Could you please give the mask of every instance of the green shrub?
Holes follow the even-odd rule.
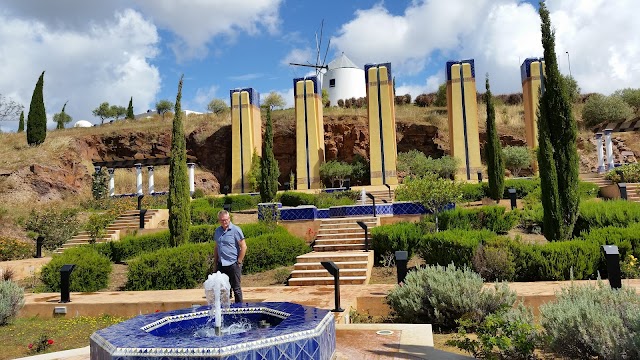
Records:
[[[610,226],[621,227],[625,227],[640,222],[640,203],[632,202],[624,200],[612,200],[610,201],[585,201],[580,204],[579,215],[574,230],[574,236],[578,236],[583,232],[587,232],[592,229]]]
[[[520,227],[524,229],[528,233],[532,233],[541,234],[543,229],[543,216],[544,216],[542,204],[538,202],[533,203],[526,201],[524,207],[520,212]]]
[[[213,207],[222,209],[224,205],[231,205],[231,211],[238,211],[257,208],[257,204],[261,201],[259,196],[243,195],[227,195],[223,197],[215,197],[207,198],[210,203]]]
[[[446,179],[450,179],[452,175],[456,173],[458,166],[458,160],[452,157],[446,155],[440,158],[435,159],[427,156],[422,152],[418,150],[411,150],[408,152],[398,153],[398,171],[405,173],[405,176],[421,177],[430,173],[435,174],[440,178]]]
[[[4,261],[17,260],[24,259],[32,257],[35,253],[35,247],[31,242],[31,244],[21,240],[3,236],[0,236],[0,261]]]
[[[610,227],[600,228],[591,230],[589,233],[583,233],[580,238],[584,241],[594,243],[599,246],[606,245],[617,245],[620,255],[620,259],[626,259],[630,254],[637,258],[640,257],[640,224],[635,224],[626,228]],[[601,252],[598,268],[602,276],[606,276],[606,264],[604,254],[605,253]]]
[[[640,182],[640,163],[636,163],[634,164],[626,164],[622,166],[613,169],[609,171],[605,174],[605,178],[615,183],[636,183]]]
[[[270,223],[261,222],[255,223],[243,224],[239,225],[243,232],[246,238],[252,238],[266,234],[289,234],[285,227],[277,225],[274,223]]]
[[[268,233],[246,239],[247,251],[243,264],[243,271],[248,274],[265,271],[281,266],[288,266],[294,264],[297,256],[307,253],[311,250],[304,240],[289,234],[277,233]]]
[[[169,230],[143,235],[130,235],[123,238],[119,241],[113,241],[105,243],[96,244],[95,249],[102,254],[108,257],[112,262],[119,263],[144,253],[156,251],[162,248],[170,247]]]
[[[46,249],[53,250],[59,247],[76,234],[80,227],[77,217],[78,210],[74,209],[67,209],[59,210],[53,207],[50,207],[41,211],[32,211],[26,221],[25,226],[26,230],[44,238],[42,246]]]
[[[473,256],[479,244],[485,241],[495,238],[496,234],[487,230],[448,230],[431,234],[427,234],[422,237],[418,246],[418,255],[428,264],[432,264],[447,265],[453,263],[459,266],[471,266]]]
[[[197,244],[186,244],[175,247],[161,249],[154,252],[143,254],[129,262],[126,286],[127,290],[161,290],[194,288],[203,283],[206,278],[213,270],[213,258],[214,242]]]
[[[619,96],[605,96],[601,94],[593,94],[586,101],[582,110],[582,119],[588,127],[596,126],[605,122],[610,123],[612,122],[623,121],[633,116],[633,109]]]
[[[463,317],[475,321],[481,322],[487,315],[504,308],[512,306],[516,299],[516,294],[510,290],[505,283],[497,284],[494,289],[484,289],[482,277],[467,268],[456,268],[453,264],[446,267],[438,266],[431,266],[409,273],[405,279],[403,286],[395,287],[385,299],[400,322],[417,323],[428,323],[448,329],[454,328],[457,320]]]
[[[461,185],[462,197],[462,201],[466,202],[470,202],[479,201],[486,197],[488,187],[486,183],[465,183]]]
[[[215,231],[218,226],[216,225],[192,225],[190,228],[190,234],[189,241],[192,243],[202,243],[206,242],[213,241]]]
[[[286,191],[278,194],[276,200],[280,202],[283,206],[287,206],[294,207],[302,205],[315,205],[315,195],[313,194],[298,192],[290,191]]]
[[[579,181],[578,186],[578,191],[582,199],[587,199],[594,198],[598,197],[599,193],[599,189],[600,189],[598,185],[590,182],[583,181]]]
[[[477,230],[486,229],[498,233],[506,233],[514,227],[519,219],[519,211],[514,211],[506,212],[506,208],[499,206],[483,206],[483,207],[471,209],[457,208],[453,210],[446,211],[439,213],[439,228],[442,230],[456,229],[467,230]]]
[[[524,198],[533,193],[540,192],[540,179],[536,177],[528,179],[527,178],[519,179],[505,179],[505,188],[503,196],[504,199],[509,199],[509,195],[508,191],[511,187],[516,190],[516,198],[520,199]]]
[[[516,269],[514,256],[511,250],[508,246],[501,246],[497,237],[496,241],[490,241],[485,245],[481,244],[477,247],[472,260],[473,266],[473,270],[479,274],[485,281],[513,281]]]
[[[214,224],[218,224],[217,214],[223,209],[220,207],[212,207],[209,201],[205,198],[196,199],[190,202],[191,211],[191,221],[193,225]]]
[[[407,251],[409,260],[412,257],[416,247],[424,233],[419,224],[406,222],[401,222],[395,224],[379,226],[371,229],[371,247],[374,251],[376,258],[375,263],[378,264],[383,257],[390,253],[393,254],[397,251]]]
[[[8,324],[18,313],[24,304],[24,289],[14,282],[9,280],[0,280],[0,326]]]
[[[41,269],[41,280],[44,284],[48,292],[60,292],[60,270],[63,265],[68,264],[75,264],[75,267],[70,276],[70,291],[77,292],[88,292],[97,291],[107,287],[110,274],[112,270],[112,265],[108,258],[100,253],[92,246],[82,246],[68,249],[61,254],[53,256],[50,262]]]
[[[640,331],[640,297],[632,288],[612,289],[599,280],[598,286],[585,286],[573,285],[560,291],[556,296],[556,300],[540,306],[541,324],[544,330],[550,349],[560,356],[578,359],[588,359],[592,358],[607,359],[640,359],[640,346],[638,346],[638,331]]]
[[[518,307],[496,312],[487,316],[480,324],[465,319],[461,320],[459,329],[453,340],[447,341],[447,345],[454,346],[471,354],[476,358],[483,359],[533,359],[534,350],[541,341],[541,337],[534,322],[533,315],[530,309],[521,304]],[[467,336],[470,331],[474,332],[476,336],[472,338]]]
[[[598,245],[580,240],[572,240],[560,242],[552,242],[544,244],[523,244],[517,241],[510,241],[510,248],[513,253],[516,267],[516,281],[552,281],[569,280],[573,278],[578,279],[585,279],[592,278],[596,273],[600,257],[600,249]]]
[[[335,192],[331,193],[321,193],[316,196],[314,205],[319,209],[324,209],[329,208],[333,206],[355,205],[355,199],[351,199],[353,198],[347,194],[346,196],[342,194],[344,192]],[[346,193],[351,193],[350,191]]]

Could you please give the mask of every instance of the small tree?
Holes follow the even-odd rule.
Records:
[[[322,89],[322,101],[323,107],[329,107],[330,105],[330,100],[329,95],[327,89]]]
[[[573,103],[577,103],[581,98],[581,93],[580,95],[581,90],[576,80],[572,76],[560,74],[564,88],[566,90],[570,100]]]
[[[286,104],[286,103],[283,97],[279,94],[275,92],[270,92],[262,102],[262,105],[270,109],[279,108],[283,108]]]
[[[176,98],[172,131],[171,153],[169,175],[169,194],[168,199],[170,243],[174,246],[187,243],[189,238],[190,214],[190,204],[189,183],[186,163],[187,159],[186,154],[186,142],[182,120],[181,101],[181,94],[183,82],[183,77],[181,77],[178,86],[178,90]]]
[[[126,115],[126,119],[130,119],[131,120],[135,119],[134,111],[133,107],[132,98],[131,96],[130,99],[128,106]]]
[[[102,102],[97,108],[92,111],[93,115],[99,117],[101,120],[101,124],[103,124],[105,119],[108,119],[114,116],[112,112],[112,108],[109,104],[108,102]]]
[[[72,117],[69,115],[65,113],[65,110],[67,102],[66,101],[60,113],[54,114],[54,120],[57,124],[56,129],[64,129],[66,124],[72,121]]]
[[[121,106],[114,105],[112,106],[111,107],[111,111],[115,121],[117,121],[121,116],[125,116],[127,114],[127,110],[125,107]]]
[[[164,120],[165,113],[166,113],[171,110],[172,107],[174,106],[172,102],[168,100],[161,100],[156,103],[156,110],[158,114],[162,116],[162,120]]]
[[[425,94],[421,94],[415,97],[414,104],[419,107],[426,107],[430,105],[430,99],[429,95]]]
[[[613,94],[621,97],[623,101],[633,108],[635,113],[638,114],[640,111],[640,89],[625,88],[627,89],[618,90]]]
[[[433,103],[433,105],[439,107],[443,107],[447,106],[447,96],[446,92],[447,88],[446,87],[446,83],[442,83],[439,87],[437,91],[435,99]]]
[[[261,175],[261,159],[255,150],[253,151],[251,167],[248,174],[248,180],[249,186],[252,192],[260,191]]]
[[[99,200],[103,199],[107,197],[108,185],[108,177],[103,167],[99,169],[101,170],[95,172],[92,176],[92,195],[95,200]]]
[[[0,121],[7,120],[13,120],[23,111],[24,107],[20,104],[11,99],[4,96],[0,94]]]
[[[278,179],[280,174],[277,160],[275,158],[273,151],[273,128],[271,116],[271,111],[268,107],[266,118],[266,126],[262,150],[260,187],[260,194],[262,202],[270,202],[275,198],[278,187]]]
[[[623,121],[633,116],[633,109],[624,101],[622,97],[617,95],[605,96],[601,94],[594,94],[586,101],[582,110],[582,118],[587,126],[595,126],[600,124],[621,121]]]
[[[33,93],[27,119],[27,141],[30,146],[39,145],[45,141],[46,135],[46,125],[47,121],[46,116],[46,112],[43,97],[43,84],[44,70],[38,80]]]
[[[531,153],[528,147],[522,146],[507,146],[502,151],[504,158],[505,167],[511,172],[514,177],[518,177],[521,170],[530,166],[532,158]]]
[[[320,174],[321,178],[327,182],[332,186],[335,181],[339,181],[339,187],[343,187],[344,181],[352,175],[353,171],[353,167],[349,164],[335,160],[330,161],[320,165]]]
[[[24,131],[25,126],[24,115],[24,111],[21,111],[19,120],[19,124],[17,132],[19,133]]]
[[[89,243],[93,244],[100,240],[104,238],[106,234],[106,230],[107,226],[111,223],[112,219],[108,214],[95,213],[90,215],[88,220],[83,229],[89,233]]]
[[[487,143],[485,148],[486,154],[489,189],[489,196],[498,202],[502,197],[504,189],[504,169],[505,167],[503,153],[495,122],[495,111],[492,94],[490,90],[489,78],[487,73],[486,82],[486,91],[484,95],[486,106],[487,118],[486,122],[487,136]]]
[[[438,228],[438,213],[450,204],[454,204],[461,200],[462,196],[461,184],[452,180],[438,178],[437,174],[428,174],[423,177],[417,178],[410,177],[405,179],[402,185],[398,186],[395,192],[396,199],[400,201],[416,201],[423,205],[426,210],[433,213],[435,217],[436,229]]]
[[[215,98],[211,100],[212,101],[208,104],[207,108],[209,111],[217,115],[223,114],[224,113],[228,111],[229,107],[224,100],[217,98]]]

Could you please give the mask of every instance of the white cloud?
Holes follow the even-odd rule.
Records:
[[[287,66],[291,63],[310,64],[314,64],[315,62],[314,52],[309,46],[304,48],[297,48],[293,49],[281,60],[281,64]]]
[[[221,97],[217,96],[217,91],[218,93],[219,86],[213,85],[207,88],[197,88],[196,93],[194,100],[191,102],[199,109],[205,109],[202,111],[206,111],[209,102],[215,98],[222,98],[225,102],[229,103],[228,97]]]
[[[102,102],[126,106],[132,95],[136,111],[146,109],[153,100],[160,87],[159,70],[148,61],[156,56],[158,37],[155,26],[143,18],[141,14],[132,10],[118,12],[102,25],[93,24],[87,32],[53,28],[41,21],[17,19],[0,12],[0,41],[3,45],[0,57],[0,87],[6,95],[25,105],[27,111],[35,84],[41,72],[46,69],[44,80],[44,97],[46,110],[49,115],[60,111],[64,102],[68,101],[66,111],[75,120],[86,119],[96,122],[90,112]]]
[[[168,29],[178,36],[178,40],[171,45],[178,59],[196,57],[202,57],[207,54],[207,46],[219,35],[224,35],[229,39],[233,40],[237,32],[243,32],[253,35],[259,34],[263,29],[272,34],[277,32],[280,21],[279,16],[279,7],[283,0],[244,0],[240,3],[226,0],[202,0],[198,1],[186,0],[136,0],[136,2],[147,14],[151,15],[158,26]]]
[[[287,89],[275,90],[271,90],[263,94],[261,94],[261,100],[262,102],[262,98],[266,97],[269,93],[274,92],[282,96],[285,101],[285,105],[284,107],[285,109],[289,108],[293,108],[295,105],[294,97],[293,88],[289,88]]]
[[[540,19],[537,11],[531,4],[516,0],[477,1],[455,0],[413,0],[401,15],[391,14],[382,3],[367,9],[356,11],[352,20],[344,24],[331,41],[336,50],[343,51],[360,66],[365,63],[391,61],[398,77],[413,75],[428,68],[444,73],[444,62],[448,59],[475,58],[477,83],[482,84],[486,72],[490,73],[492,88],[496,92],[521,91],[519,67],[525,58],[543,56],[540,40]],[[584,92],[596,92],[609,93],[622,87],[637,87],[640,82],[640,65],[636,60],[640,55],[640,45],[634,35],[640,33],[640,25],[635,16],[640,10],[640,3],[630,0],[620,0],[612,3],[602,0],[585,1],[577,0],[547,0],[553,26],[556,30],[556,51],[561,72],[569,74],[566,50],[570,53],[571,71]],[[484,86],[478,85],[479,91],[483,91]]]

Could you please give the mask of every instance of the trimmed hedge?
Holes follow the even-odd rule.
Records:
[[[323,192],[318,194],[302,193],[304,192],[287,191],[280,193],[276,196],[276,201],[280,202],[284,206],[289,206],[293,207],[303,205],[313,205],[319,208],[328,208],[334,206],[353,205],[359,197],[359,192],[346,190],[344,191],[339,191],[328,193]]]
[[[506,233],[514,227],[520,218],[518,211],[512,211],[506,212],[506,208],[499,206],[484,206],[479,208],[471,209],[458,208],[453,210],[441,212],[439,215],[439,226],[441,230],[455,229],[470,230],[477,230],[486,229],[501,234]]]
[[[190,202],[191,213],[191,220],[192,224],[196,225],[211,224],[217,224],[218,222],[217,216],[219,211],[224,210],[220,207],[212,207],[209,201],[205,198],[196,199]]]
[[[419,224],[406,222],[401,222],[396,224],[374,227],[371,231],[371,246],[374,252],[376,258],[375,263],[378,264],[386,254],[390,253],[394,254],[397,251],[407,251],[409,260],[412,257],[417,245],[424,234]]]
[[[35,253],[35,247],[34,245],[18,239],[8,237],[0,236],[0,261],[4,261],[17,260],[29,258],[33,257]]]
[[[119,241],[112,241],[104,243],[95,244],[95,249],[100,253],[108,257],[112,262],[119,263],[131,258],[135,257],[141,254],[156,251],[165,248],[170,247],[169,234],[169,230],[143,235],[130,235],[123,238]]]
[[[211,206],[222,209],[224,205],[231,205],[231,211],[238,211],[250,209],[256,209],[257,205],[260,201],[260,196],[242,195],[227,195],[223,197],[208,197],[206,198]]]
[[[209,242],[194,244],[186,244],[178,247],[161,249],[155,252],[143,254],[129,263],[128,281],[126,286],[128,290],[152,290],[193,288],[201,284],[212,271],[214,265],[213,260],[214,242]],[[297,256],[304,254],[311,250],[304,240],[278,231],[246,239],[247,251],[244,261],[243,272],[249,274],[263,271],[282,266],[288,266],[294,264]]]
[[[453,263],[457,266],[472,266],[472,258],[477,248],[480,243],[495,238],[496,234],[487,230],[449,230],[430,234],[424,235],[421,240],[417,251],[419,256],[428,264],[445,266],[449,264]]]
[[[112,265],[108,258],[100,253],[92,246],[78,246],[80,247],[70,248],[63,253],[54,255],[51,261],[42,268],[40,278],[44,284],[48,292],[60,292],[60,270],[64,264],[74,264],[76,265],[70,277],[70,291],[77,292],[88,292],[97,291],[107,287],[110,274],[112,270]]]
[[[635,224],[626,228],[608,227],[591,230],[589,233],[583,233],[580,238],[576,238],[587,242],[594,243],[600,247],[603,245],[616,245],[619,250],[621,260],[626,259],[627,255],[632,254],[635,258],[640,258],[640,224]],[[600,259],[598,265],[598,269],[603,277],[607,277],[606,264],[604,254],[601,250],[600,253]]]
[[[512,188],[516,189],[516,196],[520,199],[530,196],[534,196],[539,199],[541,195],[540,184],[540,179],[536,177],[528,179],[524,178],[520,179],[505,179],[505,189],[503,195],[503,199],[509,199],[508,189]],[[462,200],[466,202],[480,201],[484,198],[488,197],[488,183],[485,182],[481,183],[466,183],[461,186],[462,194]],[[589,182],[579,181],[578,190],[581,198],[587,199],[597,197],[599,193],[599,189],[598,185]]]
[[[314,194],[298,192],[290,191],[286,191],[282,193],[279,193],[276,197],[276,201],[279,201],[283,206],[287,206],[294,207],[302,205],[315,205],[315,196]]]
[[[608,226],[625,227],[640,222],[640,203],[632,202],[624,200],[612,200],[610,201],[586,201],[581,203],[579,210],[580,213],[576,222],[574,230],[574,236],[578,236],[583,232],[587,232],[596,228],[603,228]]]
[[[239,225],[243,232],[243,233],[247,239],[257,237],[266,234],[282,234],[289,235],[289,234],[285,227],[271,223],[258,222],[260,223],[255,223],[243,224]]]

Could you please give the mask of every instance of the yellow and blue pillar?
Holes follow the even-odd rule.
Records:
[[[525,136],[528,147],[533,150],[538,147],[538,134],[537,121],[539,102],[545,71],[545,63],[543,58],[526,58],[520,67],[523,92],[524,113],[525,127]],[[534,155],[532,162],[532,169],[537,172],[537,162]]]
[[[395,118],[393,83],[390,62],[380,64],[365,64],[365,75],[367,95],[370,144],[370,167],[371,185],[398,185],[396,170],[397,162],[396,123]]]
[[[461,165],[458,169],[456,177],[472,180],[476,173],[482,170],[480,153],[477,108],[477,94],[476,89],[474,59],[458,61],[450,61],[446,63],[447,89],[447,105],[451,156],[459,160]]]
[[[260,100],[259,93],[251,88],[230,90],[231,106],[232,134],[232,184],[231,188],[233,193],[241,193],[250,192],[248,177],[250,170],[254,152],[260,155],[262,143],[260,104]]]
[[[304,78],[297,78],[293,80],[295,104],[296,132],[296,152],[297,156],[296,167],[296,177],[297,189],[321,189],[320,166],[325,160],[325,153],[323,115],[322,97],[321,90],[317,77],[313,76]]]

